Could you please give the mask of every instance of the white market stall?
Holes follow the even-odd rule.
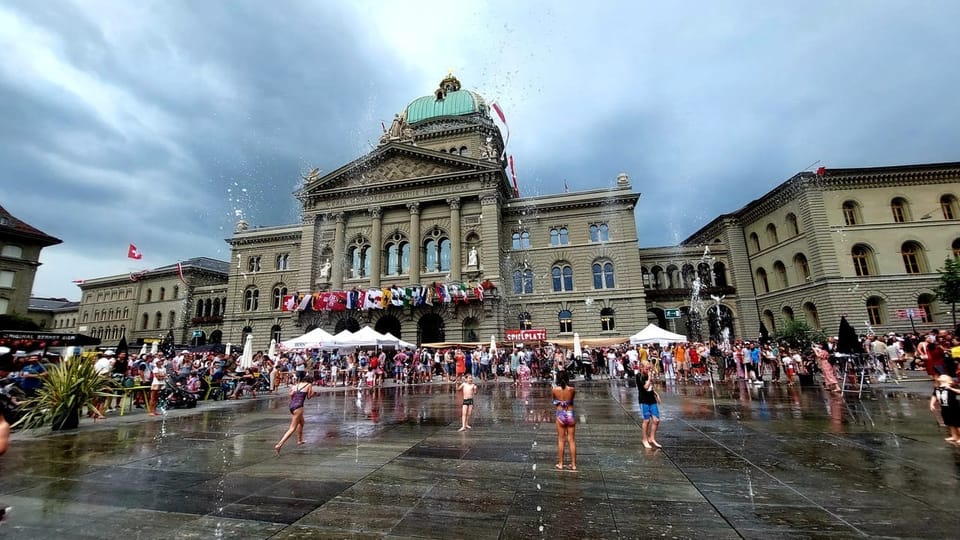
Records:
[[[687,342],[688,340],[686,336],[665,330],[652,323],[639,332],[630,337],[630,345],[650,344],[657,343],[662,344],[682,342]]]

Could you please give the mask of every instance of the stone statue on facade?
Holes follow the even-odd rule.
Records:
[[[470,250],[468,256],[468,267],[475,268],[478,266],[478,253],[477,249],[474,245]]]
[[[494,160],[498,157],[495,149],[492,143],[492,137],[487,137],[484,143],[481,144],[480,151],[480,159],[489,159]]]
[[[319,275],[321,279],[326,280],[330,279],[330,274],[332,265],[328,259],[319,267]]]

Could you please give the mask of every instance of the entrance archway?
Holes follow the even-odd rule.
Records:
[[[335,325],[334,334],[336,334],[346,329],[351,332],[355,332],[360,330],[361,326],[357,320],[351,317],[347,317],[339,320]]]
[[[215,330],[210,334],[209,341],[212,344],[222,344],[222,330]]]
[[[418,345],[424,343],[442,342],[445,341],[445,324],[443,318],[436,314],[430,313],[421,317],[418,322]]]
[[[385,315],[378,320],[374,328],[378,332],[382,334],[389,333],[398,338],[402,338],[401,333],[401,323],[394,315]]]

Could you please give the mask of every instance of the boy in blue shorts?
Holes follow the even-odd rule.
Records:
[[[660,414],[658,406],[660,399],[659,395],[654,389],[653,382],[650,376],[651,363],[645,360],[641,364],[641,368],[636,377],[639,402],[643,419],[642,424],[642,445],[648,449],[663,447],[655,440],[656,433],[660,420]]]

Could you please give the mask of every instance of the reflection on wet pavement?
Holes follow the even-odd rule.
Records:
[[[727,384],[662,388],[661,451],[644,451],[639,442],[639,411],[633,386],[603,380],[576,383],[578,471],[555,471],[556,433],[548,386],[539,384],[518,388],[508,383],[484,384],[476,402],[472,431],[459,433],[459,401],[451,385],[325,391],[307,404],[306,445],[287,445],[279,458],[271,450],[286,428],[289,416],[283,396],[254,401],[206,404],[154,420],[138,414],[84,425],[74,433],[29,432],[16,434],[8,454],[0,459],[0,504],[14,507],[10,520],[0,525],[0,538],[216,538],[419,537],[469,538],[808,537],[955,537],[960,515],[960,450],[943,442],[944,433],[928,409],[926,383],[869,392],[861,399],[831,397],[817,389],[767,385],[761,389]]]

